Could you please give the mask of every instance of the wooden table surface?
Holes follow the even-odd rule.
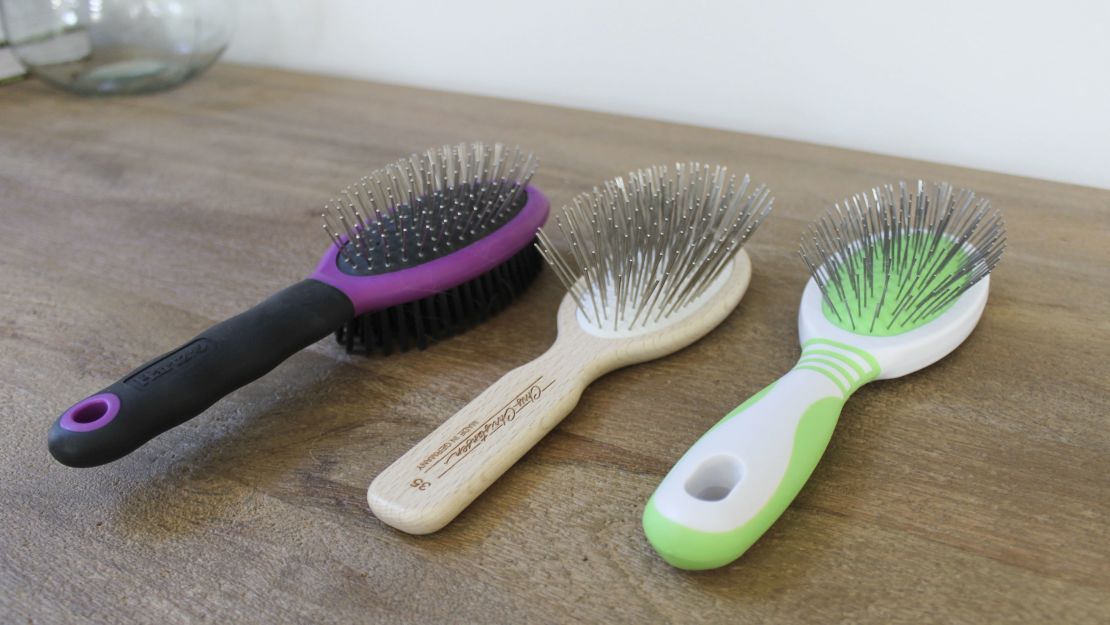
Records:
[[[517,102],[224,65],[177,91],[134,98],[80,99],[31,81],[0,88],[0,525],[0,623],[127,622],[353,622],[1110,623],[1110,366],[1110,192],[755,136]],[[478,138],[520,143],[543,159],[536,181],[558,206],[592,185],[640,166],[689,159],[720,162],[770,185],[777,208],[748,246],[754,266],[751,288],[737,310],[707,338],[666,359],[621,370],[596,381],[571,415],[448,528],[429,537],[406,536],[380,523],[366,509],[365,487],[378,472],[510,368],[536,357],[553,341],[560,288],[550,271],[514,306],[484,325],[426,351],[381,358],[348,357],[329,339],[289,359],[274,372],[120,461],[88,471],[62,467],[46,453],[46,431],[58,412],[140,363],[308,274],[327,243],[316,221],[322,200],[370,170],[422,148]],[[792,507],[742,559],[724,569],[693,574],[672,569],[653,553],[640,530],[641,508],[671,463],[719,417],[792,366],[797,354],[796,311],[806,273],[795,253],[802,226],[832,202],[873,185],[918,177],[974,187],[1005,211],[1010,241],[979,328],[952,356],[912,376],[865,386],[847,405],[826,456]]]

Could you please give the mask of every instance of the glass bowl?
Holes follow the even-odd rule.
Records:
[[[0,0],[0,14],[9,43],[18,60],[34,75],[55,86],[81,94],[129,94],[169,88],[196,76],[216,61],[227,46],[233,29],[235,4],[230,0]]]

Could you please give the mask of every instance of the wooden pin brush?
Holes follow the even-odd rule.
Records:
[[[721,322],[737,306],[750,280],[750,261],[741,247],[771,209],[772,199],[763,185],[748,193],[749,178],[738,180],[723,168],[692,163],[644,169],[613,180],[575,199],[554,221],[564,244],[557,246],[541,231],[538,247],[568,290],[557,312],[558,337],[552,348],[535,360],[508,373],[386,469],[368,487],[368,501],[373,513],[386,523],[408,533],[425,534],[442,529],[572,410],[585,388],[598,377],[617,368],[658,358],[693,343]]]

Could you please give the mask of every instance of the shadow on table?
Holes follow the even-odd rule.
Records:
[[[403,419],[396,417],[390,401],[415,391],[420,381],[407,381],[401,377],[383,378],[379,370],[382,357],[343,359],[338,348],[328,346],[328,356],[312,352],[299,354],[265,377],[233,393],[190,422],[166,432],[136,452],[112,464],[125,474],[115,519],[126,531],[156,536],[201,531],[206,527],[257,515],[274,514],[282,505],[315,506],[328,513],[369,515],[365,508],[364,484],[356,487],[384,433],[396,428]],[[389,357],[402,359],[419,353]]]

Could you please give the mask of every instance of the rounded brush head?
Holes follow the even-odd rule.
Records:
[[[430,342],[455,334],[499,311],[529,285],[542,266],[530,244],[547,217],[549,205],[544,195],[528,184],[537,166],[533,155],[501,144],[477,142],[433,149],[400,160],[365,177],[325,204],[322,216],[323,228],[333,242],[311,277],[339,289],[350,298],[357,316],[337,332],[337,340],[352,352],[366,353],[425,346]]]
[[[864,349],[878,360],[881,378],[898,377],[932,364],[957,347],[974,328],[986,303],[990,272],[998,262],[1005,246],[1005,227],[1000,213],[972,191],[918,181],[916,185],[885,185],[854,196],[828,210],[803,237],[800,254],[812,273],[802,297],[799,320],[802,343],[814,338],[837,340]]]
[[[739,302],[750,275],[750,264],[740,248],[772,209],[773,199],[762,184],[749,192],[750,178],[738,179],[723,167],[694,163],[679,164],[670,169],[662,165],[646,168],[612,180],[578,197],[553,220],[563,244],[557,247],[549,234],[541,232],[537,246],[566,288],[577,309],[578,324],[589,333],[608,338],[625,338],[658,331],[677,324],[726,291],[731,301],[721,314],[721,318]],[[728,282],[743,282],[740,288],[725,289]],[[699,335],[682,340],[694,341]]]

